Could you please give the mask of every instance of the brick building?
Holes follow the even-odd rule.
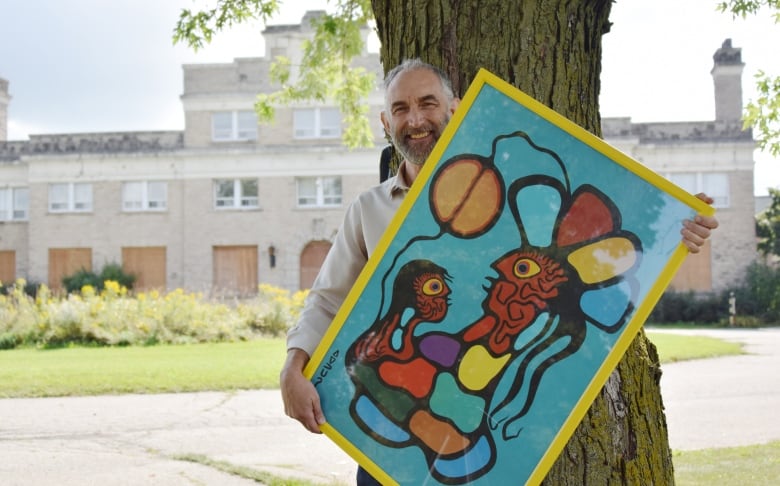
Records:
[[[22,277],[58,288],[62,277],[82,268],[98,270],[107,263],[120,262],[126,270],[137,275],[137,288],[180,288],[217,294],[254,292],[258,283],[268,283],[290,289],[307,288],[314,278],[342,218],[346,206],[362,189],[378,181],[378,159],[384,140],[378,112],[382,109],[381,68],[377,54],[365,52],[355,62],[377,74],[377,87],[368,98],[376,148],[349,151],[341,143],[342,118],[334,103],[304,103],[278,108],[274,124],[258,125],[253,109],[256,93],[274,91],[267,74],[274,56],[300,57],[300,42],[311,35],[309,11],[300,24],[268,27],[264,32],[266,49],[263,57],[235,59],[232,63],[184,65],[182,104],[185,116],[185,130],[175,131],[32,135],[29,141],[6,141],[6,109],[10,100],[8,82],[0,78],[0,282]],[[693,192],[703,190],[716,197],[722,227],[700,255],[689,259],[674,284],[681,289],[711,290],[725,287],[743,275],[746,265],[755,258],[752,136],[740,129],[742,67],[740,52],[727,41],[716,53],[713,71],[717,120],[704,122],[634,124],[629,118],[603,119],[604,137],[617,148]]]
[[[756,145],[749,130],[742,130],[741,114],[743,110],[741,80],[744,65],[741,60],[741,49],[732,46],[728,38],[713,56],[714,63],[711,72],[713,77],[716,119],[711,121],[634,123],[627,118],[607,118],[602,120],[603,137],[612,145],[692,193],[704,192],[715,198],[714,206],[721,226],[699,254],[686,259],[683,267],[672,282],[672,287],[681,290],[708,290],[728,287],[742,278],[748,265],[757,258],[755,229],[754,164],[753,156]]]

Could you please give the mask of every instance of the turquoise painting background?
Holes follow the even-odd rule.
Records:
[[[440,484],[428,476],[426,463],[421,452],[415,448],[395,449],[382,446],[361,431],[350,418],[348,406],[353,397],[354,388],[344,367],[344,356],[355,339],[386,311],[395,274],[407,261],[421,258],[428,259],[445,268],[451,276],[451,304],[447,317],[440,323],[419,325],[418,335],[432,330],[455,332],[474,322],[484,314],[481,304],[486,295],[487,278],[496,276],[489,265],[504,253],[520,246],[520,232],[507,206],[491,231],[476,239],[463,239],[443,233],[431,214],[428,196],[433,177],[426,180],[418,199],[405,217],[385,254],[372,256],[382,258],[338,333],[328,345],[322,363],[337,354],[336,365],[317,387],[328,422],[351,443],[400,484]],[[564,163],[573,190],[584,184],[593,185],[605,194],[620,208],[623,229],[634,233],[641,241],[643,251],[634,277],[638,290],[632,298],[626,284],[592,293],[582,304],[594,312],[608,312],[605,301],[631,298],[638,308],[653,287],[680,241],[681,221],[696,214],[693,209],[519,103],[489,84],[484,84],[448,143],[440,159],[427,161],[439,166],[453,157],[468,153],[490,158],[496,137],[519,131],[525,132],[535,144],[555,152]],[[499,427],[494,433],[498,459],[492,471],[470,484],[487,485],[524,483],[542,458],[579,399],[625,329],[611,335],[586,323],[587,339],[579,351],[548,369],[541,382],[532,409],[518,422],[522,429],[517,438],[504,441]],[[530,147],[523,138],[502,139],[497,145],[494,161],[507,187],[516,179],[533,174],[545,174],[564,182],[565,176],[559,164],[550,156]],[[541,193],[538,197],[524,198],[519,205],[529,237],[533,242],[549,240],[558,210]],[[514,362],[494,395],[494,405],[502,397],[518,365]],[[538,324],[521,333],[516,349],[541,330]],[[536,358],[537,362],[554,353],[558,348],[551,348]]]

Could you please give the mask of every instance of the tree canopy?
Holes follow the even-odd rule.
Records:
[[[758,215],[756,221],[756,234],[759,240],[758,245],[758,250],[766,256],[773,255],[780,256],[780,189],[768,188],[771,201],[770,206]]]
[[[278,85],[278,91],[258,94],[255,106],[260,122],[269,122],[273,120],[276,107],[304,100],[332,100],[336,102],[344,118],[346,128],[343,134],[343,142],[350,148],[373,146],[373,139],[367,114],[368,108],[362,101],[376,84],[375,75],[362,68],[350,66],[352,59],[361,53],[364,46],[360,29],[366,29],[373,18],[370,0],[335,0],[335,13],[326,13],[312,21],[313,37],[304,42],[301,64],[294,67],[289,58],[278,56],[273,61],[270,73],[271,81]],[[281,2],[277,0],[216,0],[214,8],[196,11],[183,8],[174,31],[173,43],[183,43],[196,50],[210,42],[215,34],[236,24],[253,20],[260,20],[266,23],[278,13]]]
[[[272,81],[278,84],[279,89],[271,94],[258,94],[256,110],[261,121],[270,122],[275,114],[275,107],[296,101],[329,99],[336,102],[345,118],[344,144],[351,148],[372,146],[372,138],[369,123],[365,115],[367,108],[361,101],[370,91],[376,81],[372,73],[351,66],[351,59],[360,53],[363,46],[360,31],[370,25],[374,18],[370,0],[333,0],[335,10],[320,17],[313,22],[315,33],[311,41],[305,42],[301,65],[293,66],[290,60],[281,56],[274,59],[271,74]],[[278,0],[216,0],[213,8],[200,10],[183,9],[175,28],[173,38],[174,43],[184,43],[196,51],[209,43],[216,34],[237,24],[253,20],[260,20],[266,23],[278,13],[282,2]],[[747,104],[744,114],[745,127],[752,127],[760,147],[774,156],[780,155],[780,75],[775,75],[759,70],[755,77],[758,97]],[[765,8],[780,24],[780,0],[726,0],[717,3],[717,9],[741,17],[762,14]],[[291,76],[294,69],[298,76]]]
[[[754,128],[754,133],[761,149],[768,151],[771,155],[777,157],[780,153],[780,75],[771,75],[760,69],[755,76],[758,95],[757,99],[751,100],[745,108],[744,117],[745,126]],[[724,12],[730,12],[735,16],[746,17],[750,15],[758,15],[762,13],[762,9],[767,9],[774,19],[775,23],[780,24],[780,0],[728,0],[718,3],[718,9]]]

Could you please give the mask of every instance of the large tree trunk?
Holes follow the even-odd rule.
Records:
[[[479,68],[484,67],[539,101],[597,135],[601,135],[598,102],[601,62],[601,38],[609,29],[610,0],[371,0],[381,46],[380,55],[386,71],[404,59],[417,57],[441,67],[452,77],[454,91],[462,96]],[[549,485],[673,484],[673,470],[659,385],[660,371],[654,346],[640,332],[561,454],[545,480]]]

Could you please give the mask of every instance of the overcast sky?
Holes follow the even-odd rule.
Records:
[[[181,9],[198,5],[191,0],[0,0],[0,76],[10,82],[9,140],[25,140],[29,134],[143,130],[179,130],[184,127],[181,103],[183,63],[229,62],[236,57],[263,56],[261,24],[257,23],[222,33],[205,49],[197,53],[181,45],[173,46],[171,35]],[[612,31],[604,37],[601,107],[602,116],[630,116],[635,122],[658,121],[702,121],[714,119],[712,55],[727,37],[735,47],[742,47],[744,102],[755,98],[753,75],[759,69],[779,75],[780,27],[766,14],[743,21],[714,10],[718,0],[617,0],[612,9]],[[298,24],[307,9],[329,8],[327,0],[286,0],[273,24]],[[756,194],[766,194],[765,185],[780,186],[780,162],[757,152]]]

